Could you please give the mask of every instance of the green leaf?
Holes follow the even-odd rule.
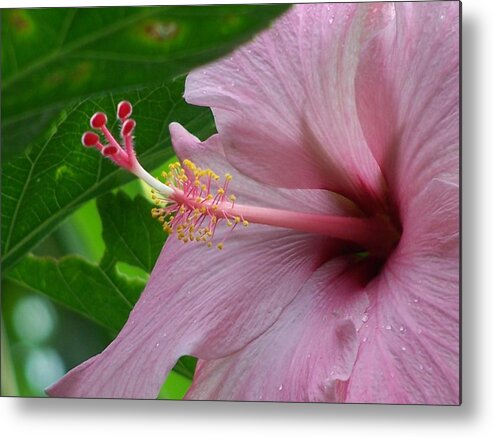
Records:
[[[166,237],[159,222],[151,217],[150,211],[153,205],[140,195],[132,199],[121,191],[115,194],[108,194],[99,198],[97,204],[103,227],[103,237],[106,247],[105,253],[99,265],[87,261],[79,256],[68,256],[58,260],[51,258],[28,255],[8,273],[8,279],[30,289],[43,294],[107,328],[114,334],[120,330],[128,318],[130,312],[140,296],[146,281],[121,274],[118,269],[118,263],[123,262],[150,273],[164,244]],[[174,368],[175,372],[190,381],[193,377],[197,358],[185,356],[180,358]],[[176,396],[183,395],[190,383],[183,379],[181,386],[182,390]]]
[[[151,213],[152,204],[141,196],[137,196],[133,201],[121,190],[116,195],[110,194],[98,198],[97,205],[103,225],[103,237],[106,247],[106,253],[101,264],[107,266],[112,266],[119,262],[123,262],[140,268],[149,274],[165,242],[165,233],[157,220],[152,218]]]
[[[134,280],[119,274],[114,270],[105,270],[101,266],[88,262],[80,256],[68,256],[59,260],[52,258],[27,255],[16,267],[9,272],[8,278],[23,286],[43,294],[109,329],[114,333],[118,332],[125,322],[133,306],[145,285],[145,281],[139,280]]]
[[[98,209],[102,220],[103,230],[103,237],[106,247],[104,256],[99,264],[90,263],[80,256],[68,256],[58,260],[51,258],[28,255],[8,273],[8,278],[24,286],[41,293],[116,332],[120,330],[145,286],[145,281],[138,278],[131,278],[119,272],[117,264],[123,262],[142,269],[147,273],[151,271],[157,259],[166,237],[159,222],[151,217],[152,204],[141,196],[132,199],[122,191],[115,194],[108,194],[98,199]]]
[[[162,83],[225,54],[269,24],[271,20],[287,9],[288,5],[222,5],[218,6],[192,6],[81,8],[14,9],[2,11],[2,117],[3,145],[16,150],[46,127],[54,110],[62,108],[71,100],[100,93],[114,92]]]
[[[48,134],[39,141],[24,155],[2,165],[2,264],[3,272],[7,271],[65,218],[85,202],[129,181],[133,176],[115,166],[95,151],[83,148],[79,141],[92,113],[98,110],[106,111],[109,115],[114,114],[117,102],[124,97],[134,103],[133,117],[137,120],[136,136],[137,152],[143,165],[150,169],[155,168],[173,154],[169,138],[168,124],[172,121],[178,121],[198,136],[207,137],[215,131],[212,117],[208,109],[187,105],[182,98],[184,82],[182,78],[166,86],[148,88],[119,96],[113,95],[97,99],[91,99],[75,104],[66,110],[55,123]]]

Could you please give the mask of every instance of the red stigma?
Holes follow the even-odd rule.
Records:
[[[105,113],[98,112],[93,115],[90,120],[90,126],[94,129],[100,130],[106,140],[107,145],[102,144],[98,135],[93,132],[87,132],[82,135],[82,144],[87,147],[94,147],[98,149],[102,155],[112,160],[115,164],[132,172],[142,171],[135,155],[132,134],[136,126],[135,120],[126,118],[132,113],[132,106],[129,102],[123,101],[118,104],[117,111],[117,116],[121,123],[121,129],[122,143],[118,142],[106,126],[108,119]]]
[[[118,104],[117,110],[117,114],[118,118],[122,121],[126,120],[131,114],[132,112],[132,105],[127,101],[123,101]]]
[[[99,112],[94,114],[91,118],[90,123],[91,127],[95,129],[99,129],[106,125],[107,121],[107,116],[103,113]]]
[[[99,141],[99,136],[96,134],[92,132],[85,132],[83,135],[81,140],[83,145],[87,147],[93,147],[97,145]]]
[[[111,145],[103,148],[102,152],[104,156],[110,156],[115,155],[118,151],[117,147]]]
[[[136,123],[135,121],[131,119],[128,119],[123,123],[121,131],[122,136],[126,137],[132,133],[136,125]]]

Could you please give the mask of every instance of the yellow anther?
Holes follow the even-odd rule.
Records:
[[[208,242],[207,245],[207,247],[211,248],[212,247],[212,243],[210,242]]]
[[[244,227],[248,227],[249,223],[247,220],[243,220],[242,224],[243,224]]]
[[[183,238],[183,243],[188,243],[189,239],[186,237]]]
[[[226,172],[225,177],[226,181],[231,181],[233,177],[232,176],[231,174],[227,173]]]
[[[225,194],[225,190],[221,187],[222,188],[219,188],[217,192],[219,195],[223,195]]]
[[[206,206],[205,208],[204,206],[200,208],[200,212],[203,214],[207,213],[206,212]]]
[[[229,197],[230,201],[234,202],[236,200],[236,196],[233,194],[232,193]]]
[[[195,179],[194,184],[196,187],[199,187],[201,184],[199,179]]]
[[[234,220],[236,224],[240,223],[241,219],[239,216],[235,216],[237,217],[234,217]]]
[[[212,200],[213,199],[213,195],[212,194],[208,194],[205,199],[206,200]]]
[[[217,245],[217,249],[222,250],[224,246],[223,243],[218,243]]]

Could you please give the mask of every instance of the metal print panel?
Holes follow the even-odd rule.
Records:
[[[298,4],[35,9],[2,9],[2,394],[6,396],[45,396],[58,397],[460,405],[459,308],[459,49],[460,3],[455,1]]]

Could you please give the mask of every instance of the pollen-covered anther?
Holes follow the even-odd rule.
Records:
[[[175,230],[179,239],[185,243],[195,241],[203,243],[210,247],[218,226],[223,220],[227,226],[233,228],[243,221],[243,218],[234,213],[232,200],[236,200],[236,196],[227,194],[229,183],[233,177],[227,173],[224,178],[224,183],[220,184],[220,177],[210,169],[202,169],[186,158],[182,163],[171,163],[168,171],[162,172],[166,185],[171,187],[175,190],[174,194],[164,198],[157,196],[163,204],[162,208],[153,212],[153,216],[159,219],[165,218],[164,227]],[[224,238],[219,244],[219,248],[224,247]]]

